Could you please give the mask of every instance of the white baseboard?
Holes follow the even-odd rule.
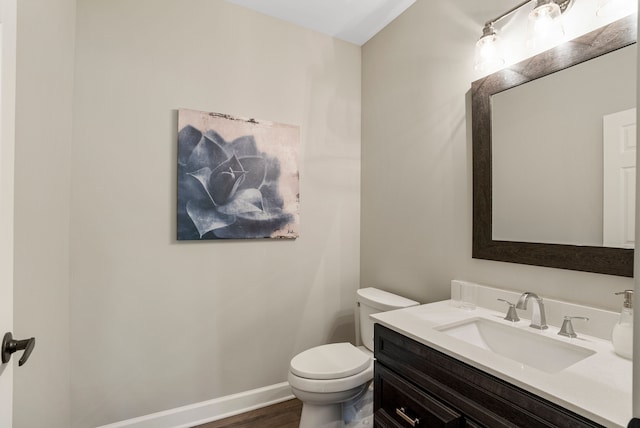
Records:
[[[198,425],[232,416],[285,401],[294,398],[288,382],[273,385],[194,404],[130,419],[102,426],[97,428],[191,428]]]

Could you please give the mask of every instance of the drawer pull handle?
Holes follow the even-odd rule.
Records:
[[[404,407],[400,407],[402,408],[396,408],[396,414],[399,416],[413,427],[414,427],[420,423],[419,418],[415,418],[415,419],[410,418],[405,412],[406,411]]]

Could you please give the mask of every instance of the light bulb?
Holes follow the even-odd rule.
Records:
[[[562,13],[558,4],[551,0],[538,0],[534,9],[529,15],[529,43],[530,47],[537,50],[550,48],[556,45],[564,36],[564,29],[562,25],[561,18]]]
[[[502,55],[501,42],[492,25],[486,25],[483,31],[483,36],[476,42],[475,59],[475,70],[482,72],[491,72],[495,71],[504,65],[505,61]]]

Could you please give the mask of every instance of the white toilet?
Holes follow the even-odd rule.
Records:
[[[418,302],[374,288],[357,289],[356,326],[356,333],[360,332],[360,338],[364,346],[357,347],[349,343],[336,343],[315,347],[300,353],[291,360],[288,380],[294,395],[303,402],[300,428],[343,428],[342,404],[357,397],[366,392],[373,378],[373,321],[369,318],[370,314],[418,305]]]

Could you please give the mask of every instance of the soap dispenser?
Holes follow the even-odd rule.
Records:
[[[627,359],[632,359],[633,341],[633,290],[626,290],[622,292],[614,293],[617,295],[624,295],[624,301],[619,320],[612,330],[612,341],[616,354]]]

